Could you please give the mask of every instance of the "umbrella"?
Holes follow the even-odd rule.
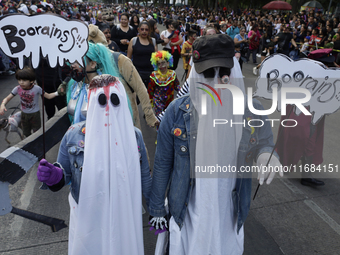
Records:
[[[291,10],[292,8],[292,7],[289,3],[282,1],[273,1],[271,2],[270,2],[261,8],[264,8],[262,9],[277,10]]]
[[[323,7],[319,2],[315,1],[311,1],[307,2],[301,6],[303,6],[317,8],[319,9],[323,9]]]

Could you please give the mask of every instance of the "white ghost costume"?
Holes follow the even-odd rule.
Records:
[[[196,173],[195,185],[189,201],[185,219],[181,230],[172,216],[169,225],[170,238],[169,243],[169,249],[170,255],[206,255],[210,254],[217,255],[241,255],[243,251],[244,235],[243,226],[237,234],[237,218],[233,202],[232,196],[236,183],[237,173],[225,174],[216,174],[211,179],[208,173]],[[193,63],[188,80],[190,87],[190,95],[191,101],[198,113],[198,123],[196,149],[195,155],[195,166],[214,166],[218,165],[221,166],[237,166],[237,154],[242,134],[242,125],[219,125],[214,128],[212,124],[214,119],[225,119],[240,123],[244,120],[242,115],[233,115],[233,101],[231,93],[228,89],[216,89],[220,96],[223,106],[219,105],[215,105],[214,101],[208,96],[206,101],[208,115],[202,115],[201,109],[202,103],[202,96],[206,93],[196,87],[203,87],[200,83],[204,83],[214,87],[222,82],[218,77],[218,72],[219,68],[215,68],[215,79],[205,79],[203,74],[197,74]],[[231,70],[230,79],[229,83],[236,86],[244,92],[244,84],[240,67],[236,58],[234,57],[234,66]],[[193,122],[190,122],[192,132]]]
[[[115,254],[144,254],[142,223],[142,203],[140,167],[137,143],[134,128],[129,110],[125,89],[118,79],[110,75],[101,75],[94,78],[90,83],[86,128],[84,160],[78,206],[75,217],[71,217],[70,225],[74,228],[72,244],[69,245],[69,254],[76,255],[89,255],[100,254],[104,255]]]

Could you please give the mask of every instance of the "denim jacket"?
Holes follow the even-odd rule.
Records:
[[[159,217],[166,215],[164,204],[166,190],[169,188],[167,194],[170,213],[180,228],[182,227],[190,197],[195,183],[195,179],[190,177],[190,154],[189,150],[190,146],[189,142],[192,135],[196,134],[194,130],[190,128],[190,116],[193,109],[189,95],[174,100],[168,107],[158,131],[157,144],[153,174],[153,180],[150,198],[149,212],[152,216]],[[251,117],[253,126],[259,126],[259,122],[254,119],[263,119],[264,125],[260,128],[252,128],[246,124],[242,132],[242,136],[238,150],[237,169],[243,166],[251,166],[261,153],[267,152],[271,152],[274,146],[272,132],[269,121],[264,121],[268,116],[259,116],[255,115],[246,107],[244,116],[245,124]],[[236,186],[232,194],[235,211],[237,215],[237,226],[239,231],[245,220],[249,212],[251,197],[251,173],[242,173],[239,171],[237,175]],[[263,108],[260,102],[254,99],[253,104],[256,109],[262,110]],[[173,131],[177,128],[181,129],[181,135],[175,136]],[[276,152],[275,157],[279,158]]]
[[[84,147],[85,135],[83,132],[83,128],[85,128],[85,122],[81,122],[71,126],[64,136],[60,145],[58,157],[57,161],[63,169],[64,177],[64,184],[70,184],[70,189],[72,196],[78,204],[81,180],[81,176],[83,168],[84,152]],[[141,131],[135,127],[135,133],[139,152],[140,160],[141,172],[142,188],[142,192],[145,198],[147,205],[149,204],[149,196],[151,188],[152,178],[151,180],[149,165],[145,147]]]

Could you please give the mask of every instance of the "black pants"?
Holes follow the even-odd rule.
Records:
[[[58,110],[60,110],[66,106],[66,96],[58,96],[52,99],[44,99],[45,110],[47,114],[48,119],[52,118],[54,116],[55,112],[55,108],[56,106]]]
[[[177,68],[180,57],[180,51],[179,53],[176,46],[173,55],[172,53],[173,59],[173,67],[171,67],[168,69],[176,70]],[[162,50],[165,50],[169,52],[171,55],[171,51],[173,50],[165,48]]]

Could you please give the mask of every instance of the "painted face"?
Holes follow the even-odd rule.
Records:
[[[27,90],[31,89],[32,85],[33,85],[33,81],[26,80],[22,79],[19,79],[18,82],[21,88],[25,90]]]
[[[157,61],[157,64],[158,68],[162,73],[167,71],[168,66],[168,62],[166,60],[160,59],[162,60]]]

